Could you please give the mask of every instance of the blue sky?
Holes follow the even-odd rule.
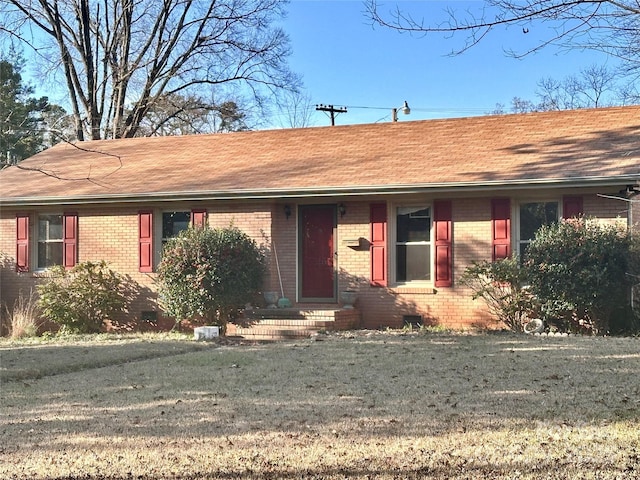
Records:
[[[291,40],[293,54],[289,62],[292,70],[302,75],[306,91],[313,104],[332,104],[336,106],[381,108],[349,108],[347,113],[336,116],[336,124],[368,123],[391,120],[391,108],[400,107],[406,99],[412,110],[409,116],[399,115],[399,121],[478,115],[484,114],[494,109],[498,102],[508,107],[514,96],[535,101],[536,84],[543,76],[561,79],[593,64],[615,66],[614,62],[601,54],[574,50],[565,53],[551,47],[521,60],[506,56],[505,50],[518,48],[534,42],[544,34],[544,26],[532,26],[526,36],[519,26],[493,32],[477,46],[459,56],[448,56],[451,50],[461,45],[463,38],[448,39],[443,36],[416,37],[370,24],[364,14],[364,6],[360,0],[291,0],[288,16],[283,25]],[[397,1],[401,9],[408,9],[425,17],[443,18],[443,12],[448,6],[460,11],[483,6],[481,1],[427,1]],[[312,125],[328,125],[330,121],[326,113],[313,111]],[[397,2],[385,2],[386,8],[392,9]]]
[[[282,26],[290,37],[293,53],[289,60],[290,69],[302,76],[305,94],[309,97],[312,113],[309,127],[329,125],[330,119],[326,113],[314,111],[316,103],[347,108],[348,112],[335,117],[337,125],[391,121],[391,109],[401,107],[406,99],[412,110],[409,116],[399,115],[399,121],[482,115],[492,111],[499,102],[508,109],[513,96],[535,101],[536,83],[545,76],[560,80],[594,64],[615,67],[615,62],[602,54],[576,50],[563,52],[551,47],[519,60],[505,55],[505,49],[527,48],[547,33],[545,25],[531,25],[526,36],[520,26],[494,31],[473,48],[458,56],[448,54],[463,43],[464,37],[451,38],[435,35],[418,37],[371,24],[364,13],[365,7],[361,0],[290,0]],[[452,8],[460,12],[482,8],[484,2],[480,0],[399,0],[381,0],[383,11],[399,7],[427,20],[446,18],[445,9]],[[47,84],[37,90],[37,95],[48,95],[53,101],[64,105],[64,94],[58,94]],[[276,114],[263,128],[277,128],[289,126],[284,114],[280,117]]]

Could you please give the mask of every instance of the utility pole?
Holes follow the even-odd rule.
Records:
[[[328,105],[320,104],[316,106],[316,110],[319,111],[330,112],[331,124],[333,126],[335,126],[335,117],[337,113],[347,113],[347,107],[335,107],[332,105]]]

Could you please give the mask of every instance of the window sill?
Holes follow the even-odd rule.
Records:
[[[390,291],[395,294],[416,294],[431,295],[437,293],[436,289],[432,286],[426,285],[418,285],[414,286],[408,285],[398,285],[400,286],[391,287]]]
[[[46,269],[41,269],[28,272],[24,272],[24,273],[29,274],[33,278],[50,278],[54,277],[54,275],[50,268]]]

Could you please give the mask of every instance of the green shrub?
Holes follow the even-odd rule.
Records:
[[[612,322],[617,324],[616,329],[626,329],[625,320],[620,318],[626,310],[619,308],[629,304],[629,294],[633,279],[629,274],[632,267],[632,237],[625,229],[604,225],[585,219],[578,219],[554,223],[540,228],[526,251],[525,266],[532,293],[538,298],[546,321],[561,330],[576,331],[589,331],[595,334],[610,334]]]
[[[528,290],[522,286],[525,284],[525,272],[521,267],[518,258],[508,258],[492,262],[476,262],[466,269],[460,280],[460,284],[468,287],[472,290],[474,299],[481,298],[485,301],[490,312],[509,329],[521,333],[529,319],[530,312],[534,309],[534,300]]]
[[[38,288],[39,298],[38,303],[44,315],[61,326],[63,331],[71,333],[95,333],[100,331],[106,319],[125,308],[127,303],[127,287],[125,278],[107,267],[106,262],[102,261],[97,263],[89,262],[80,263],[70,270],[57,266],[50,269],[48,278]]]
[[[264,274],[264,256],[253,239],[234,227],[220,229],[202,228],[189,228],[167,242],[163,251],[163,258],[158,269],[158,291],[165,312],[176,319],[176,326],[184,319],[202,318],[206,324],[219,325],[225,331],[226,324],[246,302],[252,301],[261,288]]]

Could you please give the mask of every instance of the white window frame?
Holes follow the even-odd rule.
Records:
[[[390,284],[401,287],[407,286],[416,287],[424,287],[433,286],[434,264],[434,243],[433,238],[434,234],[433,221],[433,203],[428,201],[420,202],[414,200],[409,202],[402,202],[390,205],[388,228],[389,240],[389,248],[388,263]],[[429,264],[428,266],[429,280],[419,280],[399,281],[397,277],[397,248],[399,244],[410,245],[427,245],[429,250]],[[406,208],[429,209],[429,240],[418,242],[406,242],[398,243],[397,238],[397,222],[398,210],[402,208]]]
[[[34,240],[32,244],[34,247],[35,254],[32,262],[35,266],[34,271],[45,271],[54,266],[63,265],[64,258],[62,257],[64,254],[64,215],[61,213],[52,212],[50,213],[39,213],[36,217],[36,223],[34,227],[35,233],[33,236]],[[48,234],[46,239],[41,240],[40,235],[40,222],[43,217],[59,217],[61,224],[60,239],[51,239]],[[40,251],[41,245],[51,244],[54,243],[59,243],[61,247],[62,251],[60,263],[55,263],[45,266],[40,266]]]
[[[515,241],[514,250],[518,256],[522,257],[522,251],[521,247],[524,243],[529,244],[532,239],[527,239],[523,240],[521,237],[521,206],[526,204],[537,203],[557,203],[557,216],[556,221],[557,221],[563,218],[562,205],[561,199],[544,197],[545,198],[524,198],[515,203],[514,210],[512,217],[514,219],[512,237]]]
[[[153,212],[154,222],[153,232],[154,244],[154,268],[161,262],[163,246],[170,237],[164,237],[163,234],[164,218],[165,214],[176,213],[187,213],[189,217],[188,225],[191,225],[191,209],[183,209],[178,208],[174,209],[157,210]]]

